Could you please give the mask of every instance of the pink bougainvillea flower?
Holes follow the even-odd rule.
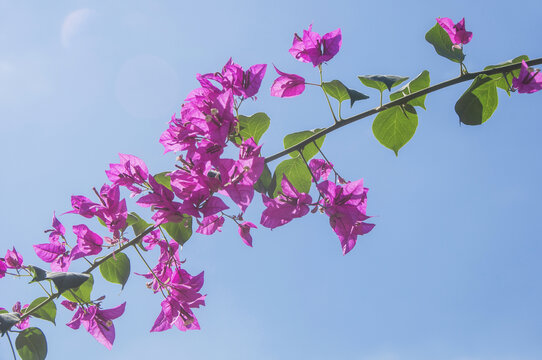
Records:
[[[82,224],[73,226],[73,231],[76,236],[77,234],[77,245],[73,247],[71,254],[71,259],[73,260],[89,255],[95,255],[100,253],[102,249],[103,240],[97,233],[92,232],[86,225]]]
[[[373,224],[367,224],[363,222],[369,218],[366,214],[366,202],[368,189],[363,187],[363,180],[359,180],[342,185],[338,185],[330,181],[325,181],[316,185],[318,189],[324,197],[320,202],[320,204],[330,219],[330,225],[338,236],[342,247],[343,254],[347,253],[355,246],[358,235],[363,235],[371,231],[374,226]]]
[[[221,81],[220,81],[224,88],[231,88],[234,94],[245,98],[249,98],[256,95],[261,85],[262,80],[265,75],[267,64],[259,64],[251,66],[247,71],[244,71],[240,65],[233,63],[231,57],[224,67],[221,76]]]
[[[78,304],[78,303],[67,300],[63,300],[61,303],[65,308],[71,311],[75,310],[77,308]]]
[[[89,333],[99,342],[105,346],[110,350],[115,339],[115,328],[112,320],[117,318],[124,314],[126,302],[116,307],[109,309],[100,310],[100,304],[88,306],[84,309],[81,307],[78,308],[71,321],[66,324],[68,326],[73,329],[78,329],[82,324]],[[69,307],[63,304],[64,306]]]
[[[159,141],[165,148],[164,154],[170,151],[178,152],[194,148],[197,140],[197,136],[203,133],[203,130],[197,127],[189,121],[184,121],[180,118],[176,118],[174,113],[169,123],[169,128],[164,131],[161,136]]]
[[[294,38],[292,46],[289,51],[297,60],[304,62],[311,62],[315,67],[323,63],[332,59],[338,52],[342,44],[342,36],[340,28],[334,31],[328,33],[321,37],[318,33],[312,31],[312,25],[310,25],[308,30],[303,30],[303,37],[301,37],[297,34],[294,34]]]
[[[48,263],[51,263],[51,270],[56,271],[63,272],[67,271],[71,262],[70,252],[66,250],[65,244],[59,240],[61,236],[63,239],[65,234],[65,229],[54,214],[52,223],[53,229],[45,230],[45,232],[49,232],[49,243],[33,245],[34,250],[37,256],[42,260]]]
[[[119,152],[120,164],[110,164],[110,170],[106,170],[106,174],[109,180],[115,185],[124,186],[131,190],[133,195],[138,194],[142,191],[141,187],[135,185],[142,185],[147,180],[149,173],[146,164],[139,158],[135,156],[126,154],[120,154]]]
[[[304,193],[300,193],[289,181],[284,174],[281,181],[282,190],[279,193],[277,197],[272,199],[263,194],[262,195],[264,205],[267,207],[262,214],[260,223],[264,226],[272,229],[286,224],[295,218],[301,217],[305,215],[309,212],[309,205],[312,201],[311,195]]]
[[[169,285],[170,291],[170,295],[161,303],[162,309],[150,331],[155,332],[164,331],[169,329],[174,325],[181,331],[201,329],[200,328],[196,318],[191,310],[193,308],[198,308],[205,305],[205,296],[199,293],[203,285],[204,277],[203,271],[194,277],[187,272],[179,268],[174,272]]]
[[[282,72],[275,67],[276,72],[280,75],[273,83],[271,89],[271,94],[272,96],[284,98],[285,97],[292,97],[300,95],[305,89],[305,80],[303,77],[293,74],[289,74]]]
[[[333,164],[326,161],[327,160],[321,159],[312,159],[309,163],[309,167],[314,177],[312,180],[314,183],[316,177],[316,181],[319,181],[321,179],[327,180],[328,177],[330,173],[333,168]]]
[[[192,311],[172,296],[168,296],[161,304],[162,309],[150,331],[153,332],[158,332],[170,329],[174,324],[180,331],[193,330],[199,330],[200,328],[199,324]]]
[[[8,268],[16,269],[20,269],[23,265],[23,257],[18,253],[14,247],[13,246],[13,250],[8,249],[4,259],[5,263]]]
[[[24,314],[23,310],[29,307],[29,303],[21,307],[21,302],[17,301],[12,308],[12,312],[13,312],[20,316],[24,315]],[[29,320],[30,316],[28,317],[27,317],[22,321],[16,323],[15,325],[18,329],[23,330],[29,327]],[[8,310],[0,306],[0,310],[2,310],[6,311]]]
[[[49,239],[51,242],[57,240],[65,235],[65,229],[64,227],[56,217],[55,213],[53,216],[53,220],[52,224],[53,228],[45,231],[47,233],[48,231],[49,235]]]
[[[5,276],[5,275],[7,271],[7,266],[4,260],[5,259],[0,259],[0,278],[6,277]]]
[[[12,311],[19,314],[21,317],[24,313],[23,310],[28,308],[30,304],[26,304],[22,307],[21,304],[18,300],[13,307]],[[18,328],[18,329],[23,330],[29,327],[29,318],[31,317],[26,317],[25,319],[20,322],[14,325]]]
[[[145,207],[151,207],[155,212],[152,217],[156,224],[157,225],[163,224],[169,222],[181,222],[183,219],[183,213],[179,210],[183,207],[181,203],[173,201],[175,196],[173,192],[156,181],[153,176],[149,176],[149,182],[153,192],[143,196],[137,201],[138,205]]]
[[[96,209],[99,205],[95,203],[86,197],[84,196],[79,195],[71,197],[71,202],[73,210],[63,213],[66,214],[78,214],[86,218],[93,218],[96,214]]]
[[[51,270],[54,271],[65,272],[68,270],[71,260],[70,252],[66,250],[65,245],[57,240],[54,240],[44,244],[33,245],[34,250],[37,256],[42,260],[48,263],[51,263]]]
[[[222,184],[222,188],[219,193],[230,197],[240,208],[244,212],[250,204],[254,195],[254,185],[258,180],[264,168],[264,157],[256,157],[249,159],[243,159],[236,161],[232,159],[220,159],[219,168]]]
[[[250,233],[250,229],[253,228],[257,228],[257,226],[250,222],[244,222],[241,224],[239,224],[238,231],[244,243],[249,246],[252,247],[252,237]]]
[[[120,190],[118,185],[111,186],[104,184],[100,190],[100,199],[103,204],[96,207],[96,216],[104,222],[108,228],[108,230],[114,234],[114,238],[117,239],[120,237],[120,231],[126,227],[127,213],[126,199],[120,200]]]
[[[533,93],[537,91],[542,90],[542,74],[538,68],[534,71],[529,71],[529,68],[526,62],[522,59],[522,64],[518,78],[513,78],[512,83],[513,88],[517,89],[518,93]]]
[[[211,215],[212,216],[205,217],[200,221],[198,220],[199,227],[195,232],[205,235],[211,235],[217,231],[221,231],[223,225],[225,220],[223,216]]]
[[[246,72],[241,66],[233,62],[231,58],[230,58],[223,68],[221,72],[198,75],[197,77],[202,87],[210,89],[216,92],[219,92],[227,89],[231,89],[234,95],[241,96],[246,99],[256,95],[259,89],[266,71],[267,64],[259,64],[251,66]],[[214,81],[222,85],[222,90],[213,85],[210,80]]]
[[[472,38],[472,32],[465,31],[465,20],[464,18],[456,24],[449,18],[436,18],[438,23],[448,34],[453,44],[459,46],[462,44],[467,44]]]

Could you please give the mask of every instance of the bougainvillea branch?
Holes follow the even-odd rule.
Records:
[[[235,226],[242,241],[248,246],[253,247],[253,233],[259,227],[245,217],[245,212],[259,191],[264,208],[259,223],[270,230],[310,214],[326,214],[344,256],[355,247],[358,237],[369,233],[376,225],[366,222],[372,217],[367,214],[368,191],[362,179],[346,181],[322,151],[325,135],[359,120],[375,115],[372,131],[379,142],[396,153],[413,137],[418,123],[416,107],[425,109],[425,95],[472,79],[471,84],[454,106],[462,124],[479,125],[488,120],[497,107],[497,87],[507,92],[530,93],[542,90],[542,74],[528,67],[542,64],[542,58],[530,60],[523,55],[502,64],[491,66],[474,73],[467,73],[463,48],[472,38],[472,32],[466,31],[464,18],[456,24],[449,18],[441,18],[425,36],[438,54],[460,65],[461,76],[430,86],[429,72],[425,70],[399,90],[391,93],[392,88],[406,81],[407,77],[391,75],[366,75],[358,77],[362,84],[380,92],[380,106],[343,119],[341,112],[342,101],[350,100],[350,105],[369,97],[337,80],[325,82],[322,65],[338,54],[342,45],[341,28],[321,36],[312,30],[312,25],[300,35],[295,34],[289,51],[295,59],[317,68],[320,84],[306,82],[304,77],[275,69],[278,75],[271,87],[271,95],[283,98],[302,95],[306,84],[319,86],[332,113],[333,124],[327,128],[290,133],[284,137],[284,150],[267,157],[262,156],[259,141],[269,126],[270,118],[261,112],[248,116],[239,114],[240,106],[248,99],[255,99],[267,69],[267,64],[255,64],[245,71],[230,58],[220,71],[196,76],[200,86],[188,94],[178,117],[174,115],[159,140],[167,152],[177,152],[174,170],[152,175],[144,161],[133,155],[119,154],[120,163],[111,164],[106,172],[109,183],[93,190],[96,202],[82,195],[71,196],[72,210],[63,213],[97,220],[109,234],[103,237],[84,224],[73,225],[76,244],[69,245],[64,227],[53,213],[52,229],[47,230],[49,243],[33,245],[36,255],[51,266],[51,272],[24,263],[23,256],[13,247],[0,261],[0,278],[10,275],[20,277],[22,269],[48,294],[24,305],[18,300],[10,312],[0,307],[0,334],[7,334],[15,358],[15,353],[9,334],[13,326],[20,329],[15,346],[22,359],[45,359],[47,348],[44,333],[38,328],[28,326],[31,317],[55,322],[56,315],[55,300],[64,295],[62,306],[75,314],[66,325],[77,330],[81,325],[101,344],[111,350],[115,337],[114,320],[124,314],[126,302],[107,309],[101,307],[106,295],[91,300],[94,279],[91,273],[98,268],[104,280],[124,286],[131,273],[130,261],[124,251],[132,245],[149,272],[138,275],[148,280],[146,285],[153,293],[162,295],[160,310],[150,331],[159,332],[176,327],[182,331],[201,329],[193,310],[205,305],[206,295],[201,293],[204,281],[204,271],[194,276],[185,270],[179,252],[192,235],[194,222],[197,226],[196,233],[209,236],[220,230],[227,219]],[[127,199],[121,197],[121,186],[129,191],[136,204],[150,210],[153,223],[149,223],[134,212],[128,212]],[[161,252],[154,268],[145,259],[143,250],[148,251],[156,247]],[[84,272],[68,272],[71,263],[82,259],[90,265]],[[277,165],[272,173],[267,164],[288,154],[292,156]],[[48,281],[56,286],[56,291],[47,291],[40,281]],[[382,104],[385,89],[390,91],[390,102]],[[225,150],[230,145],[237,158],[229,158]],[[319,197],[314,201],[310,193],[313,183]],[[333,109],[332,99],[338,100],[338,117]],[[124,237],[130,227],[135,236],[130,240]],[[104,256],[99,256],[104,249],[111,251]],[[333,181],[328,179],[332,170],[335,176]],[[319,152],[324,159],[314,158]]]
[[[269,163],[291,153],[303,148],[318,139],[340,128],[362,119],[369,117],[392,107],[406,104],[410,101],[436,91],[461,83],[472,80],[481,75],[486,75],[505,74],[515,70],[521,69],[522,63],[515,63],[515,64],[500,66],[488,70],[484,70],[472,73],[467,73],[457,77],[434,85],[410,94],[399,99],[392,101],[350,117],[343,119],[296,144],[286,149],[266,157],[265,162]],[[542,64],[542,58],[537,58],[524,62],[529,66],[533,66]]]

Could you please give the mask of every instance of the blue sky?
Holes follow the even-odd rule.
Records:
[[[499,107],[489,122],[477,127],[460,126],[453,107],[467,83],[429,95],[414,138],[396,156],[373,138],[369,118],[327,136],[323,149],[345,179],[363,179],[369,191],[368,211],[377,226],[345,257],[325,215],[311,215],[272,231],[260,227],[254,234],[254,248],[245,247],[231,223],[216,237],[193,236],[181,252],[190,273],[205,271],[207,306],[196,311],[202,330],[185,334],[173,329],[164,333],[148,333],[160,309],[160,299],[145,288],[144,281],[134,275],[123,291],[100,279],[92,296],[107,294],[106,308],[127,301],[126,315],[115,321],[118,336],[110,352],[82,329],[74,331],[64,325],[71,317],[67,311],[59,311],[57,326],[34,319],[31,323],[47,333],[50,360],[76,355],[80,359],[158,358],[231,359],[313,359],[400,360],[404,359],[483,360],[542,359],[542,310],[540,213],[542,168],[539,153],[542,94],[507,96],[501,91]],[[437,17],[466,18],[466,26],[475,36],[465,48],[467,68],[472,71],[525,54],[533,58],[542,56],[538,12],[504,2],[363,1],[183,2],[120,1],[96,3],[91,1],[25,2],[0,1],[0,150],[3,155],[0,182],[2,236],[0,254],[15,244],[28,264],[39,262],[30,245],[45,242],[53,211],[67,212],[71,194],[88,195],[107,180],[103,171],[123,152],[142,157],[154,174],[172,168],[173,155],[164,155],[158,139],[190,90],[198,86],[194,75],[219,70],[230,56],[245,68],[257,63],[270,64],[257,101],[243,105],[242,114],[264,111],[271,117],[271,129],[262,137],[264,156],[280,151],[284,134],[326,126],[332,122],[323,96],[311,87],[297,99],[272,99],[268,90],[275,76],[271,64],[316,82],[318,78],[313,66],[295,61],[288,52],[293,34],[312,24],[319,34],[342,28],[343,46],[339,54],[323,68],[325,80],[338,79],[372,97],[346,113],[351,115],[377,105],[378,93],[360,85],[356,75],[390,74],[414,77],[426,68],[433,84],[458,75],[458,65],[436,55],[424,36]],[[28,303],[40,294],[38,288],[18,279],[0,279],[0,306],[9,307],[17,300]],[[262,207],[258,200],[247,211],[247,218],[257,224]],[[8,342],[0,338],[0,359],[10,359]],[[146,271],[134,254],[130,253],[133,271]],[[66,214],[60,220],[69,228],[79,220]]]

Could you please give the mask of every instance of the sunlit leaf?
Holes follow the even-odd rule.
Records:
[[[408,104],[403,106],[395,106],[379,113],[374,120],[372,128],[375,136],[380,143],[386,147],[394,151],[396,155],[398,155],[398,151],[411,139],[415,132],[418,124],[418,119],[416,111],[414,107]]]
[[[170,190],[172,190],[171,183],[171,178],[167,175],[169,175],[169,172],[163,172],[155,175],[154,176],[155,181],[159,184],[163,185],[164,186]]]
[[[240,130],[239,134],[245,141],[251,137],[252,137],[256,143],[258,143],[262,135],[266,132],[269,127],[270,123],[270,119],[267,114],[260,112],[248,117],[242,115],[238,116]],[[238,145],[240,142],[238,140]]]
[[[330,82],[324,82],[322,85],[323,90],[330,96],[334,98],[340,102],[350,99],[350,96],[346,87],[341,81],[337,80],[334,80]]]
[[[398,91],[390,94],[390,100],[394,101],[405,96],[418,91],[422,90],[430,86],[430,82],[429,71],[425,70],[421,73],[414,79],[405,85]],[[426,95],[423,95],[412,100],[407,103],[413,106],[419,106],[425,109],[424,100],[425,102]]]
[[[284,148],[286,149],[297,144],[306,139],[318,133],[324,129],[313,129],[315,130],[310,130],[293,133],[285,136],[283,141],[284,143]],[[303,155],[307,161],[308,161],[318,153],[318,149],[312,142],[303,148]],[[322,147],[325,137],[326,136],[322,136],[315,141],[319,148],[323,148]],[[292,158],[296,158],[300,154],[295,151],[289,154]]]
[[[298,191],[308,193],[311,186],[311,175],[306,165],[299,155],[295,158],[285,160],[278,164],[275,170],[272,181],[274,188],[272,195],[272,197],[276,197],[281,188],[281,181],[284,174],[287,178]]]
[[[183,221],[179,222],[169,222],[165,224],[161,225],[166,231],[175,241],[181,245],[184,245],[190,238],[192,234],[192,216],[185,214]]]
[[[130,275],[130,261],[127,255],[121,252],[115,254],[115,256],[111,257],[101,264],[99,267],[100,272],[104,278],[106,280],[113,283],[121,284],[123,288],[127,281]]]
[[[143,219],[136,213],[132,212],[128,214],[127,221],[127,226],[132,226],[135,235],[137,236],[139,235],[148,228],[148,227],[152,225],[148,223]]]
[[[56,313],[57,311],[55,303],[53,301],[49,301],[49,302],[35,311],[33,311],[32,316],[38,318],[49,321],[56,325],[55,321],[56,317]],[[30,310],[33,309],[43,302],[49,298],[43,297],[39,297],[31,302],[29,306],[26,310]]]

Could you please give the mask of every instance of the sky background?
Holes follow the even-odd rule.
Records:
[[[204,270],[207,306],[196,311],[202,330],[185,333],[173,329],[163,333],[148,333],[160,309],[160,297],[146,288],[144,279],[133,275],[123,291],[97,276],[93,298],[106,294],[105,309],[127,301],[126,313],[114,322],[118,335],[110,352],[83,329],[73,330],[64,325],[73,314],[60,307],[56,326],[35,318],[30,322],[44,331],[49,343],[49,358],[105,359],[204,359],[507,360],[542,359],[542,309],[540,211],[542,200],[540,150],[542,93],[508,96],[499,90],[500,106],[488,122],[478,127],[461,126],[452,106],[469,84],[462,84],[428,95],[415,137],[396,156],[372,137],[371,119],[362,120],[327,136],[323,150],[346,180],[364,179],[369,191],[368,211],[377,226],[345,257],[325,215],[311,215],[271,231],[261,226],[254,234],[254,248],[245,247],[232,223],[227,222],[222,232],[210,237],[195,234],[183,249],[186,268],[194,275]],[[264,110],[271,118],[271,127],[262,139],[264,156],[282,150],[282,138],[288,133],[327,126],[332,123],[323,95],[313,87],[300,96],[292,99],[271,98],[268,91],[276,75],[271,64],[316,83],[319,74],[311,65],[297,62],[288,52],[294,34],[313,24],[313,30],[322,34],[341,27],[344,41],[339,54],[324,67],[325,80],[337,79],[372,97],[344,111],[349,116],[378,105],[378,91],[362,87],[356,75],[389,74],[414,77],[427,68],[433,84],[458,75],[459,65],[437,55],[423,37],[438,17],[465,18],[467,29],[475,34],[465,49],[465,64],[471,72],[525,54],[533,58],[542,56],[539,11],[501,1],[272,1],[116,2],[64,1],[0,1],[0,190],[1,256],[14,245],[28,264],[41,264],[31,245],[46,242],[53,212],[69,211],[71,194],[92,196],[92,187],[99,187],[107,180],[104,171],[123,152],[143,158],[153,174],[173,169],[173,154],[164,155],[158,139],[187,94],[198,85],[195,74],[219,71],[230,56],[244,67],[266,62],[269,68],[256,102],[244,103],[240,113],[247,115]],[[26,279],[0,279],[0,306],[9,308],[18,300],[27,303],[41,295],[39,287],[26,285]],[[258,224],[262,205],[257,195],[245,218]],[[7,338],[0,339],[0,360],[11,359]],[[130,251],[133,272],[146,272],[140,260]],[[69,228],[81,220],[67,214],[59,219]],[[129,210],[145,212],[130,202]],[[102,226],[92,223],[93,230],[103,232]]]

